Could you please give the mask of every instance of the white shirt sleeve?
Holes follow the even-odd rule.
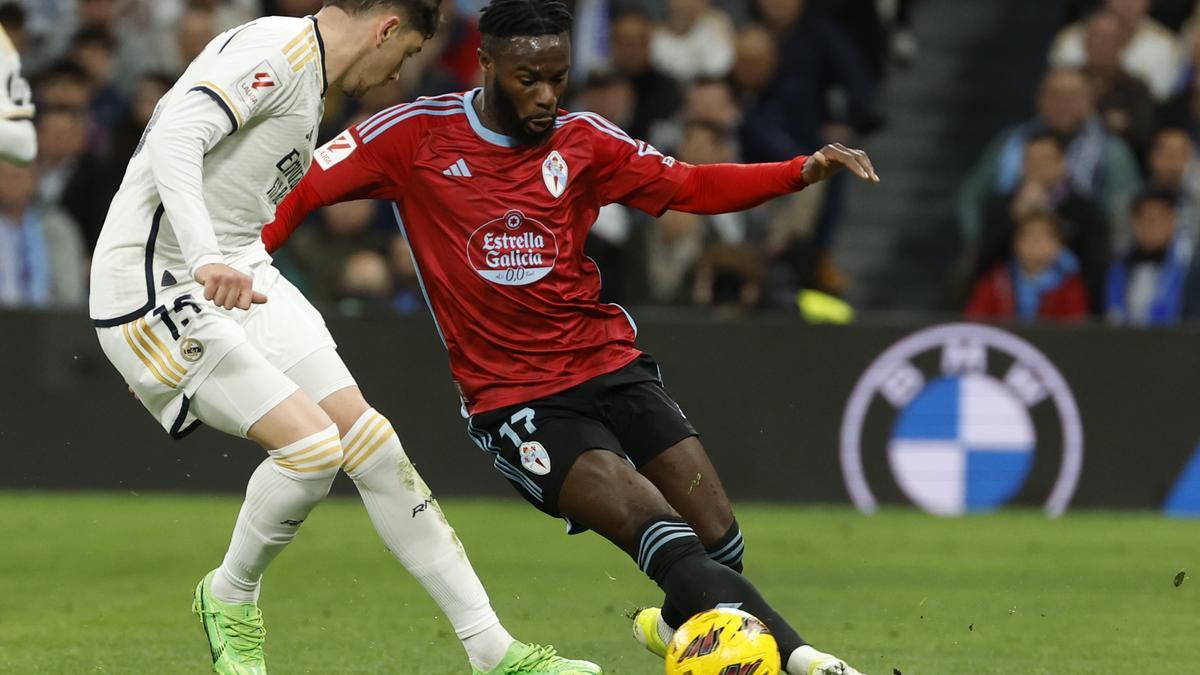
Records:
[[[182,94],[182,100],[171,104],[148,135],[144,149],[160,197],[193,279],[199,267],[223,260],[203,194],[204,156],[231,131],[226,114],[202,91],[190,91]]]
[[[252,48],[241,50],[234,49],[202,56],[204,67],[197,72],[190,69],[185,75],[194,77],[188,88],[180,88],[178,101],[172,101],[147,137],[146,150],[159,195],[193,279],[200,266],[224,262],[204,197],[204,156],[227,136],[240,131],[253,117],[272,114],[291,80],[292,70],[281,67],[287,63],[281,51]],[[251,129],[240,133],[254,133]]]

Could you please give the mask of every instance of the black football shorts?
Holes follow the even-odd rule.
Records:
[[[666,392],[657,363],[650,355],[643,354],[627,366],[548,397],[476,415],[468,419],[468,432],[474,442],[494,458],[494,466],[533,505],[551,516],[562,517],[557,508],[558,497],[569,470],[582,454],[591,450],[607,450],[625,458],[635,467],[640,468],[671,447],[697,433],[678,405]]]

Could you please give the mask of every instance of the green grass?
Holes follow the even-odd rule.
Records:
[[[871,675],[1010,673],[1060,675],[1109,672],[1197,673],[1200,635],[1200,578],[1173,585],[1178,571],[1200,569],[1200,525],[1147,514],[1087,513],[1051,521],[1032,511],[950,521],[899,510],[868,518],[846,510],[743,505],[739,513],[748,541],[748,574],[813,643],[844,656]],[[188,606],[196,579],[220,561],[238,505],[237,499],[176,496],[0,494],[0,673],[205,673],[208,649]],[[267,647],[273,674],[389,673],[395,675],[463,674],[466,662],[449,627],[433,604],[381,547],[359,503],[341,499],[322,504],[266,578],[262,601],[269,628]],[[528,640],[552,642],[564,652],[601,661],[611,675],[661,673],[661,667],[633,643],[624,613],[635,606],[656,602],[660,595],[627,558],[592,534],[568,539],[558,524],[514,502],[454,501],[445,505],[509,630]]]

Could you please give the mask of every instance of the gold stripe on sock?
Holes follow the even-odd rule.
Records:
[[[354,470],[364,462],[371,456],[387,441],[396,436],[393,428],[389,424],[387,427],[387,433],[366,450],[360,453],[353,459],[348,461],[345,465],[345,470],[348,472]]]

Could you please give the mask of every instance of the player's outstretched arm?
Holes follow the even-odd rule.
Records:
[[[878,184],[880,180],[865,152],[835,144],[827,146],[811,156],[800,156],[788,162],[757,164],[714,164],[688,167],[688,174],[667,209],[706,215],[741,211],[756,207],[770,200],[801,190],[810,185],[830,178],[846,168],[863,180]]]

